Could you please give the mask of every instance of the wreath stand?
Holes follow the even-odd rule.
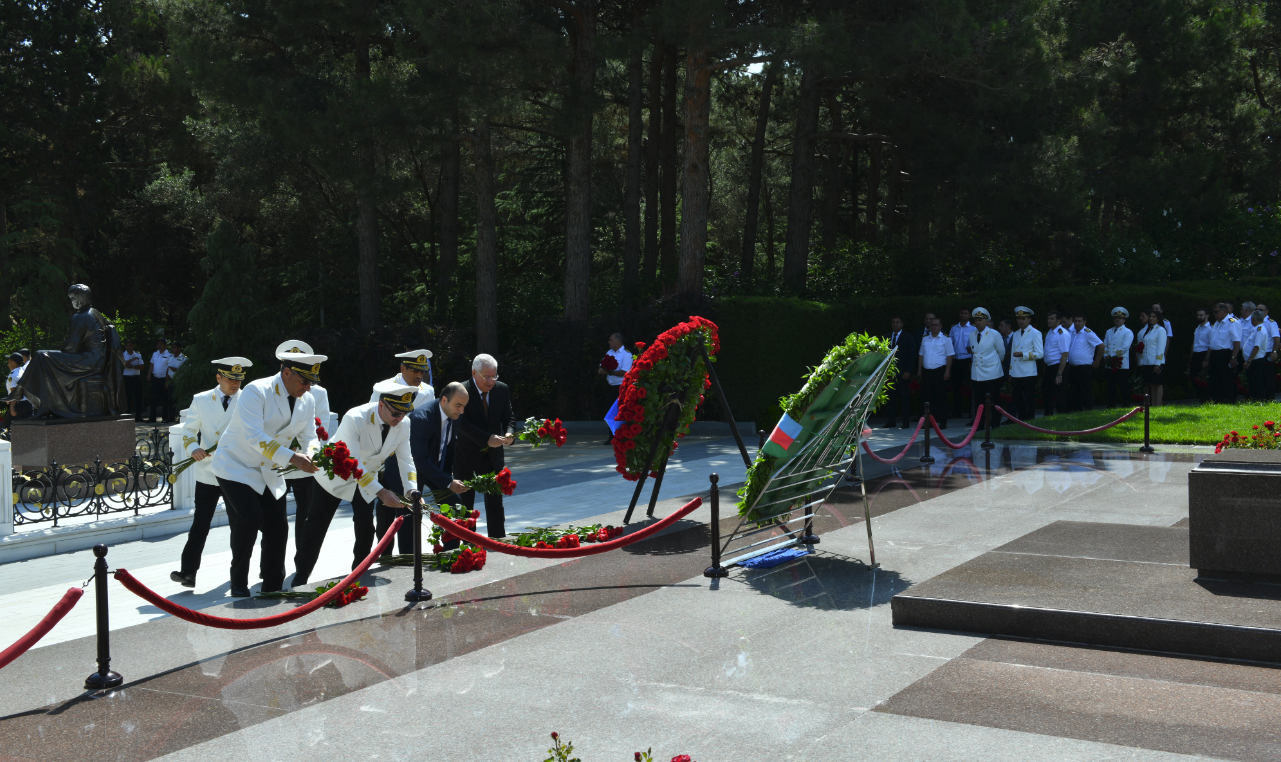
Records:
[[[662,421],[656,429],[652,438],[644,470],[639,478],[632,498],[622,523],[629,524],[647,479],[654,473],[654,484],[647,510],[647,517],[653,518],[667,463],[671,453],[670,447],[662,456],[661,461],[655,470],[654,462],[661,447],[674,439],[682,416],[683,406],[680,400],[689,396],[681,394],[681,388],[664,385],[658,391],[666,397]],[[738,448],[746,466],[750,468],[751,460],[713,365],[707,353],[705,344],[700,341],[698,347]]]
[[[819,544],[820,538],[813,533],[814,510],[826,501],[844,476],[853,473],[859,484],[869,545],[869,568],[876,568],[871,519],[859,444],[864,426],[885,382],[896,351],[892,349],[864,383],[855,396],[810,440],[772,475],[735,528],[721,541],[719,537],[713,539],[713,567],[707,570],[708,576],[725,576],[725,568],[757,556],[790,546]],[[737,548],[738,555],[722,564],[721,559],[732,542],[768,532],[765,539]]]

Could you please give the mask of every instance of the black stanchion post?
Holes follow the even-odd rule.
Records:
[[[766,431],[761,428],[758,432],[758,451],[763,449],[766,439]]]
[[[432,600],[432,593],[428,590],[423,589],[422,548],[422,524],[423,510],[422,493],[416,489],[407,494],[411,501],[412,507],[414,562],[414,588],[405,594],[405,600],[414,603]]]
[[[97,643],[98,647],[97,662],[98,670],[85,680],[85,688],[91,690],[101,690],[114,688],[123,684],[123,677],[118,673],[110,669],[108,594],[107,590],[108,580],[108,565],[105,559],[109,548],[104,544],[94,545],[93,552],[96,558],[94,570],[97,622]]]
[[[710,578],[722,578],[728,576],[728,570],[721,566],[720,559],[721,555],[720,538],[720,531],[718,474],[712,473],[709,477],[711,485],[710,497],[711,517],[710,523],[711,535],[712,565],[703,572],[704,576]]]
[[[1154,449],[1150,443],[1150,394],[1144,394],[1144,443],[1139,452],[1148,453],[1153,453]]]
[[[923,426],[924,431],[923,454],[920,458],[920,462],[926,464],[933,464],[935,460],[930,453],[930,442],[931,420],[930,403],[925,401],[924,405],[923,416],[925,422]]]
[[[822,542],[819,537],[813,533],[813,518],[816,506],[811,505],[806,509],[808,512],[805,519],[803,531],[798,540],[801,544],[812,545]],[[806,504],[810,504],[814,495],[806,495],[805,500]]]
[[[992,406],[990,393],[985,394],[984,407],[985,431],[985,440],[981,445],[982,449],[986,450],[990,450],[994,448],[994,444],[991,439],[991,410]]]

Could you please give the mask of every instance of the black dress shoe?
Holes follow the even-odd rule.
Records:
[[[247,598],[252,596],[250,589],[246,586],[237,586],[233,585],[230,590],[231,597],[242,598]]]
[[[173,571],[170,575],[171,580],[179,583],[183,586],[189,588],[194,588],[195,584],[195,574],[185,574],[179,571]]]

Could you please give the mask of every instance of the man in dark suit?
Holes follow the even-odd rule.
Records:
[[[998,330],[1001,336],[1003,344],[1002,364],[1003,370],[1003,381],[1010,378],[1010,372],[1012,357],[1013,322],[1006,318],[999,323]]]
[[[911,416],[911,394],[909,385],[917,367],[917,357],[919,352],[920,340],[913,332],[905,331],[903,320],[899,317],[893,317],[891,323],[890,347],[899,349],[896,355],[898,369],[896,374],[894,386],[889,395],[889,419],[883,428],[894,428],[897,416],[902,418],[901,428],[908,429]]]
[[[509,387],[498,381],[498,362],[489,354],[478,354],[472,362],[472,376],[465,386],[468,397],[463,413],[457,422],[458,432],[453,467],[453,478],[465,481],[479,474],[496,473],[504,467],[504,447],[514,441],[512,430],[514,418]],[[486,531],[491,538],[503,538],[506,534],[502,499],[500,495],[485,495]],[[474,507],[475,491],[468,491],[460,497],[460,502],[468,508]]]
[[[446,490],[458,495],[468,492],[468,488],[452,476],[459,430],[458,421],[470,399],[466,387],[461,382],[452,382],[445,386],[439,398],[410,414],[411,430],[410,441],[418,478],[417,488],[426,496]],[[445,544],[446,550],[458,547],[459,542],[454,540]],[[454,504],[455,498],[449,497],[436,502]]]

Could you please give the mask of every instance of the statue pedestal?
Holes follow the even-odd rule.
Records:
[[[44,467],[55,461],[60,465],[91,464],[98,458],[105,464],[125,461],[134,454],[136,445],[135,422],[132,415],[77,418],[61,418],[14,421],[11,427],[11,437],[13,465],[29,468]]]

